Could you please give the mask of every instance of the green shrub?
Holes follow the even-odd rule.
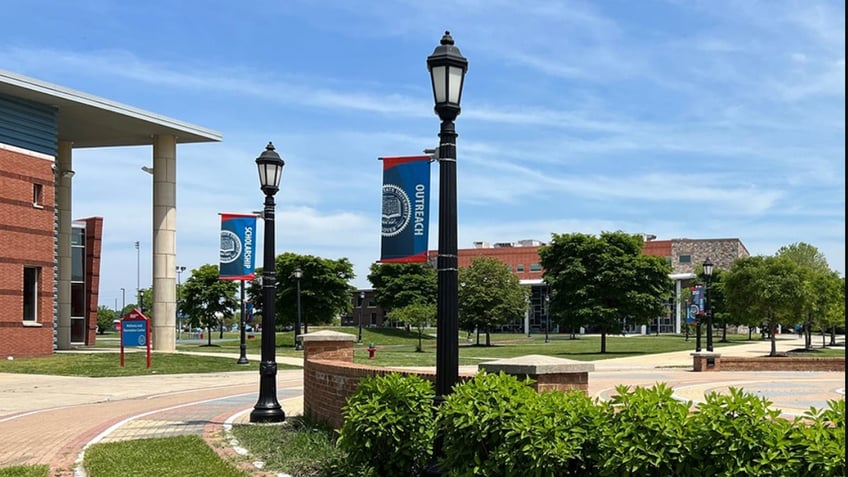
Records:
[[[600,441],[600,475],[610,476],[629,475],[666,477],[686,475],[688,454],[687,438],[690,434],[690,422],[688,418],[691,402],[680,402],[673,397],[673,389],[664,384],[660,383],[650,388],[638,387],[630,391],[626,386],[617,386],[617,394],[603,406],[609,414],[609,426],[601,430],[603,434]]]
[[[515,453],[506,438],[507,433],[513,430],[524,406],[539,396],[528,384],[530,380],[522,381],[502,372],[497,374],[480,373],[471,380],[456,386],[440,407],[436,422],[436,433],[442,444],[443,458],[439,465],[453,476],[487,476],[506,475],[503,469],[515,467],[513,459]]]
[[[846,443],[845,424],[845,400],[828,401],[828,408],[823,410],[812,408],[804,414],[802,418],[797,419],[793,429],[793,439],[799,460],[796,476],[836,477],[846,475],[846,466],[845,447]]]
[[[508,450],[509,459],[502,463],[502,475],[541,476],[586,476],[596,471],[599,441],[602,431],[607,425],[607,415],[582,391],[565,392],[547,392],[535,395],[521,406],[504,438],[504,448]]]
[[[693,426],[690,441],[692,451],[691,466],[697,475],[734,476],[772,476],[795,475],[798,460],[792,451],[791,429],[792,423],[780,417],[780,411],[769,407],[772,403],[766,399],[731,387],[728,394],[708,393],[691,419]]]
[[[376,476],[416,476],[426,467],[432,454],[432,444],[434,432],[434,412],[433,401],[435,396],[431,383],[413,375],[407,376],[394,373],[385,376],[363,379],[343,410],[344,422],[338,443],[339,448],[347,453],[349,463],[358,475],[367,475],[371,467]]]

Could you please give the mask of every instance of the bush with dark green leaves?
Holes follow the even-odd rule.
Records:
[[[600,461],[599,476],[631,475],[665,477],[675,475],[684,475],[689,453],[687,441],[691,431],[691,424],[688,418],[692,402],[679,401],[673,397],[673,389],[661,382],[650,388],[618,386],[616,395],[602,405],[611,422],[604,430],[600,442]]]
[[[337,472],[346,472],[351,475],[402,476],[415,476],[420,474],[429,462],[432,452],[435,411],[433,403],[435,394],[431,383],[413,375],[407,376],[394,373],[385,376],[363,379],[343,410],[344,422],[338,442],[339,448],[348,454],[344,463],[335,463],[339,468]]]
[[[364,380],[345,408],[345,422],[338,445],[347,452],[325,468],[324,476],[340,477],[346,475],[361,477],[420,475],[431,456],[433,439],[442,443],[440,465],[444,476],[667,476],[671,477],[708,476],[803,476],[830,477],[845,476],[845,400],[830,401],[826,410],[811,409],[793,422],[782,418],[768,400],[733,388],[727,394],[709,393],[695,411],[689,402],[676,399],[671,388],[662,383],[649,388],[617,387],[617,394],[603,404],[579,392],[535,392],[530,382],[506,374],[479,374],[472,380],[455,386],[434,417],[432,385],[414,376],[392,375]]]
[[[436,423],[438,437],[441,441],[443,458],[439,467],[449,469],[452,476],[485,476],[504,475],[505,469],[515,469],[516,463],[513,459],[515,451],[507,437],[524,411],[524,407],[539,396],[529,385],[529,381],[521,381],[502,372],[498,374],[481,373],[471,380],[454,387],[453,391],[440,406]]]

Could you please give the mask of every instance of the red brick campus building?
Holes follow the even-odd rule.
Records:
[[[507,324],[505,331],[543,332],[548,321],[545,299],[548,292],[542,278],[543,270],[541,266],[538,251],[545,244],[537,240],[521,240],[516,242],[497,243],[475,242],[473,248],[458,249],[458,267],[468,267],[477,257],[489,257],[497,259],[509,266],[513,274],[517,276],[522,284],[531,288],[530,305],[523,323]],[[679,296],[695,276],[696,267],[709,257],[717,269],[729,269],[733,261],[738,258],[748,256],[749,252],[738,238],[719,239],[686,239],[657,240],[648,234],[643,245],[643,253],[666,258],[673,269],[670,277],[675,281],[675,294]],[[356,325],[361,316],[363,326],[383,326],[386,311],[372,302],[373,290],[358,290],[353,294],[354,304],[352,316],[342,318],[342,325]],[[658,325],[662,333],[681,333],[683,311],[679,306],[658,319]],[[428,256],[430,263],[434,265],[439,251],[430,249]],[[359,292],[365,292],[364,307],[359,298]],[[557,331],[552,322],[550,330]]]

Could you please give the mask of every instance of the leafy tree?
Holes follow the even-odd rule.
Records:
[[[419,263],[376,263],[371,266],[368,278],[375,290],[374,301],[386,310],[390,310],[414,304],[435,304],[437,299],[437,272],[429,264]]]
[[[116,312],[105,306],[101,305],[98,307],[97,318],[98,333],[102,335],[108,330],[113,330],[113,321],[118,318]]]
[[[620,330],[624,320],[638,324],[647,324],[663,313],[672,285],[670,278],[671,267],[663,258],[642,254],[642,236],[616,232],[604,232],[599,236],[583,234],[554,234],[550,244],[541,248],[539,252],[544,272],[543,278],[551,287],[551,297],[550,308],[552,316],[566,326],[578,325],[593,325],[599,328],[601,333],[601,353],[606,353],[606,334]]]
[[[486,332],[486,346],[490,346],[490,331],[496,327],[521,318],[527,309],[527,289],[521,286],[518,279],[511,271],[508,265],[494,258],[488,257],[480,257],[472,260],[472,264],[459,270],[458,308],[461,328],[468,330],[478,329]]]
[[[302,271],[301,286],[301,315],[304,333],[308,332],[308,324],[330,324],[338,315],[350,312],[352,306],[350,300],[352,288],[348,283],[355,277],[352,264],[347,258],[329,259],[308,255],[300,255],[288,252],[276,256],[275,263],[276,286],[275,301],[276,313],[275,322],[277,326],[295,325],[297,309],[297,280],[294,276],[294,270],[299,267]],[[262,302],[262,294],[259,280],[254,280],[247,288],[246,293],[255,306],[257,314],[261,314]],[[257,272],[257,278],[261,277],[263,269],[259,268]]]
[[[235,281],[219,280],[219,270],[217,265],[206,264],[192,270],[190,278],[182,284],[183,298],[179,305],[179,311],[189,317],[189,323],[193,326],[207,326],[208,345],[211,345],[211,333],[213,326],[221,326],[221,317],[233,315],[239,304],[236,295],[238,287]]]
[[[839,295],[838,275],[830,269],[824,256],[815,246],[802,242],[798,242],[780,248],[776,255],[787,259],[797,264],[802,270],[806,287],[806,296],[803,313],[796,322],[801,320],[804,324],[805,340],[805,349],[812,349],[811,331],[814,327],[825,330],[831,326],[834,317],[830,310],[833,306],[837,306],[836,301],[844,302]]]
[[[826,258],[815,246],[802,242],[797,242],[786,246],[782,246],[775,255],[787,258],[803,268],[818,272],[826,272],[830,271]]]
[[[725,279],[725,297],[728,310],[734,315],[760,318],[770,332],[771,342],[770,356],[777,356],[774,331],[777,325],[788,318],[799,316],[804,306],[807,292],[801,267],[787,258],[779,256],[764,257],[760,256],[738,258],[733,264]]]
[[[424,328],[429,323],[435,321],[437,311],[435,305],[429,304],[414,303],[406,306],[394,309],[386,315],[393,320],[406,323],[416,327],[418,334],[418,344],[416,348],[416,352],[423,352],[422,340]]]

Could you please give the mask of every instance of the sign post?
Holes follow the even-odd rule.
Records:
[[[147,354],[147,368],[151,368],[151,346],[149,320],[139,309],[132,309],[121,321],[120,333],[121,339],[120,366],[124,368],[124,347],[145,347]]]

